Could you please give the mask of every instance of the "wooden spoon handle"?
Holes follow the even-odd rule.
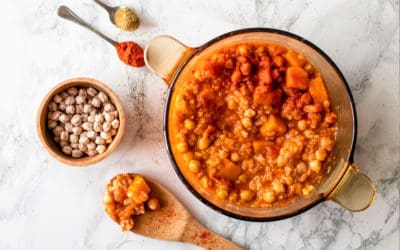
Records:
[[[192,217],[190,217],[187,222],[185,229],[179,241],[195,244],[208,250],[217,250],[221,249],[226,250],[241,250],[245,249],[240,247],[234,243],[226,239],[207,229],[198,222]]]

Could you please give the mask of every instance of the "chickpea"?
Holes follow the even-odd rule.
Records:
[[[91,87],[88,87],[90,88],[86,88],[88,89],[86,90],[88,95],[93,97],[97,95],[97,90]]]
[[[253,124],[252,120],[250,118],[246,117],[242,119],[241,122],[243,126],[247,129],[251,129]]]
[[[74,149],[78,149],[79,147],[79,143],[70,143],[71,148]]]
[[[316,188],[312,185],[306,185],[308,186],[304,187],[302,191],[304,196],[309,196],[315,189]]]
[[[240,55],[246,57],[250,55],[250,48],[246,45],[241,45],[239,46],[238,46],[237,50],[239,54]]]
[[[238,183],[245,183],[248,179],[246,174],[242,174],[238,176],[238,181],[237,179]]]
[[[80,125],[82,121],[82,117],[80,115],[76,114],[71,118],[71,122],[74,126],[78,126]]]
[[[53,130],[53,134],[56,136],[60,136],[61,132],[65,130],[60,126],[56,126]]]
[[[196,160],[191,160],[188,165],[189,172],[190,170],[191,172],[197,174],[195,173],[199,173],[201,169],[201,165],[200,161]]]
[[[58,108],[57,104],[53,101],[51,101],[48,106],[48,110],[52,112],[56,111]]]
[[[183,152],[182,157],[185,163],[190,163],[190,161],[194,160],[194,156],[192,152],[187,152],[185,153],[184,154]]]
[[[79,158],[83,156],[83,152],[78,149],[74,149],[73,151],[72,149],[72,157],[75,158]]]
[[[272,190],[267,190],[263,193],[262,197],[265,202],[270,204],[274,203],[276,199],[275,194],[276,193]]]
[[[48,120],[47,124],[49,129],[53,129],[57,126],[57,122],[53,120]]]
[[[252,109],[248,108],[250,109],[246,109],[244,113],[244,116],[247,117],[251,118],[255,116],[256,114],[256,112]]]
[[[239,162],[241,159],[240,155],[236,152],[232,152],[234,153],[231,153],[230,158],[233,162]]]
[[[60,94],[63,100],[64,100],[68,97],[70,96],[65,92],[63,92]]]
[[[112,127],[111,122],[105,122],[102,127],[103,129],[103,131],[107,132],[111,130]]]
[[[68,141],[69,137],[68,132],[64,131],[63,130],[60,134],[60,140],[63,141]]]
[[[115,119],[111,121],[111,124],[114,129],[120,128],[119,127],[120,123],[118,119]]]
[[[283,183],[277,180],[274,180],[272,183],[272,188],[275,192],[277,194],[284,193],[285,191],[285,187]]]
[[[88,137],[84,136],[83,135],[82,133],[79,139],[79,143],[82,144],[83,144],[87,145],[89,142],[90,141]]]
[[[231,98],[231,99],[228,100],[227,103],[228,108],[232,110],[236,109],[238,105],[236,101]]]
[[[318,160],[314,160],[309,162],[309,166],[310,170],[315,171],[313,172],[319,173],[321,169],[321,162]]]
[[[68,145],[68,143],[69,142],[60,140],[59,144],[62,148],[63,147]],[[69,146],[70,146],[70,145],[69,144]]]
[[[78,146],[79,150],[81,150],[83,152],[87,152],[88,150],[88,149],[87,145],[89,145],[89,144],[85,144],[79,143]]]
[[[308,73],[309,76],[313,74],[314,73],[314,69],[312,65],[308,63],[304,66],[304,70]]]
[[[100,135],[103,139],[108,140],[106,139],[111,139],[111,133],[103,131],[99,133],[101,134]]]
[[[90,139],[94,140],[98,135],[95,131],[88,131],[87,133],[87,137]]]
[[[105,121],[110,122],[115,118],[115,115],[111,112],[104,112],[104,117]]]
[[[184,121],[184,125],[187,130],[193,130],[195,127],[196,126],[194,121],[190,120],[191,119],[187,119]]]
[[[91,142],[86,145],[87,146],[87,150],[92,150],[96,149],[96,144],[93,142]]]
[[[90,113],[93,109],[93,107],[89,104],[84,104],[83,109],[83,113],[87,113],[86,114]]]
[[[66,107],[66,105],[64,101],[63,101],[59,103],[58,108],[59,110],[64,111],[65,111]]]
[[[68,114],[75,114],[75,106],[73,105],[68,105],[67,107],[66,105],[66,110],[64,111]]]
[[[90,113],[87,119],[87,122],[94,123],[95,121],[95,114],[91,113],[91,115]]]
[[[305,173],[307,170],[307,166],[304,162],[300,161],[296,166],[297,173]]]
[[[208,138],[202,137],[198,140],[198,147],[200,150],[204,150],[207,149],[210,143],[210,140]]]
[[[87,155],[91,157],[96,155],[99,153],[95,150],[88,150],[86,153]]]
[[[181,142],[177,144],[177,148],[178,152],[183,153],[188,151],[189,149],[188,144],[185,142]]]
[[[73,96],[69,96],[64,100],[65,104],[65,105],[69,106],[75,104],[75,98]]]
[[[160,203],[158,199],[154,198],[150,198],[147,203],[148,208],[151,210],[156,210],[160,208]]]
[[[95,140],[95,143],[99,145],[101,145],[106,144],[106,143],[105,139],[100,136],[97,136]]]
[[[71,134],[69,137],[69,141],[72,143],[78,143],[79,139],[79,136],[75,134]]]
[[[96,108],[99,108],[101,106],[101,102],[99,98],[95,97],[91,100],[91,105]]]
[[[82,128],[87,131],[92,130],[93,130],[93,123],[89,122],[85,122],[82,124]]]
[[[321,162],[325,160],[327,156],[327,151],[324,149],[322,148],[320,149],[315,152],[315,156],[317,160],[321,161]]]
[[[53,112],[49,112],[47,116],[47,117],[49,120],[58,121],[60,116],[61,116],[62,113],[59,111],[55,111]]]
[[[100,154],[104,153],[106,150],[106,146],[104,145],[99,145],[96,147],[96,151]],[[88,148],[89,150],[89,147]]]
[[[75,113],[78,114],[82,114],[83,112],[83,105],[82,104],[79,104],[75,105]]]
[[[78,94],[78,89],[74,87],[70,88],[67,90],[67,93],[74,96]]]
[[[63,146],[62,148],[62,152],[66,154],[67,155],[71,155],[72,153],[72,148],[69,146]]]
[[[110,139],[106,139],[106,144],[110,144],[112,142],[112,138],[108,138]]]
[[[111,112],[115,110],[115,109],[114,105],[110,103],[106,103],[104,106],[104,111]]]
[[[333,149],[334,143],[330,138],[326,137],[322,137],[320,141],[320,146],[328,151],[332,151]]]
[[[78,90],[78,95],[80,95],[86,98],[87,96],[87,90],[84,88],[82,88]]]
[[[58,104],[59,103],[62,101],[62,97],[60,95],[56,94],[57,95],[54,95],[52,100],[56,103]]]
[[[227,199],[229,195],[227,190],[223,189],[218,189],[216,193],[216,197],[221,200],[223,200]]]
[[[61,114],[59,118],[59,120],[61,123],[65,123],[70,121],[71,119],[71,117],[67,114]]]
[[[75,100],[76,104],[84,104],[86,100],[86,97],[82,96],[83,95],[79,95],[75,97]]]
[[[250,63],[246,62],[247,63],[243,63],[240,67],[240,70],[243,75],[246,76],[250,75],[251,71],[252,68]]]
[[[294,181],[292,177],[290,176],[283,176],[282,179],[287,185],[289,185],[293,184]]]
[[[93,126],[93,130],[96,132],[101,132],[103,128],[102,127],[101,123],[99,122],[94,122]]]
[[[72,133],[76,135],[80,135],[82,132],[83,131],[81,127],[76,127],[72,128]]]
[[[55,136],[54,139],[55,142],[58,143],[60,142],[60,137],[59,136]]]
[[[100,100],[102,103],[107,103],[108,101],[108,97],[104,92],[100,91],[97,96]]]
[[[297,126],[300,131],[304,131],[307,127],[307,122],[304,120],[300,120],[297,122]]]
[[[113,128],[110,130],[111,136],[112,136],[116,135],[117,131],[117,129]]]
[[[245,189],[246,190],[241,190],[239,195],[241,200],[245,201],[249,201],[254,197],[254,193],[252,191]]]

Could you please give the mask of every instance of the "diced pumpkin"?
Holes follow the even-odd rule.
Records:
[[[289,66],[302,67],[306,62],[306,60],[304,56],[292,50],[289,50],[284,56],[286,60],[289,65]]]
[[[237,180],[238,177],[241,173],[241,167],[235,164],[231,161],[227,159],[224,159],[223,162],[224,166],[223,167],[220,171],[220,175],[223,177],[224,177],[229,180],[233,181]]]
[[[134,178],[127,191],[127,196],[135,203],[139,204],[147,201],[149,197],[150,189],[150,188],[143,177],[136,175],[135,174]]]
[[[324,83],[322,78],[319,74],[318,76],[310,80],[309,87],[309,91],[311,95],[314,102],[315,103],[323,103],[323,102],[328,100],[328,95],[324,85]]]
[[[282,97],[282,91],[279,89],[275,89],[277,90],[270,91],[264,86],[257,86],[254,93],[253,101],[255,104],[266,105],[280,104]]]
[[[303,69],[300,67],[289,67],[286,72],[286,87],[298,89],[303,90],[307,89],[309,85],[309,81],[307,72]]]
[[[264,152],[268,149],[266,148],[273,146],[273,143],[269,141],[259,140],[255,140],[257,141],[253,141],[252,145],[253,147],[253,151],[255,154],[259,154]]]
[[[286,126],[284,122],[279,118],[274,115],[270,115],[265,123],[261,126],[260,131],[261,135],[264,136],[272,136],[281,135],[285,133],[286,131]]]

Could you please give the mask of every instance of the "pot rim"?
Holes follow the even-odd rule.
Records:
[[[183,183],[195,197],[196,197],[204,204],[216,211],[230,217],[246,221],[262,222],[269,221],[274,221],[293,217],[310,209],[325,200],[328,193],[324,195],[320,193],[320,197],[311,203],[293,212],[284,215],[265,218],[263,217],[251,217],[239,215],[225,210],[223,208],[219,207],[203,197],[201,195],[198,191],[193,188],[183,175],[179,168],[172,152],[170,139],[168,133],[168,119],[171,100],[175,84],[180,74],[190,60],[206,48],[224,39],[238,34],[259,32],[274,33],[290,37],[301,42],[310,47],[320,54],[331,66],[345,85],[345,88],[350,99],[353,122],[353,131],[350,150],[347,157],[347,162],[352,163],[356,143],[357,131],[357,117],[354,100],[350,90],[350,88],[344,76],[332,59],[323,51],[317,46],[301,36],[282,30],[272,28],[256,27],[254,28],[250,28],[240,29],[228,32],[214,38],[194,49],[193,53],[188,57],[184,61],[178,68],[172,79],[171,84],[168,89],[166,105],[164,111],[164,121],[163,126],[164,138],[169,159],[176,173]],[[342,174],[338,180],[334,187],[333,185],[331,192],[336,187],[344,175],[345,171]]]

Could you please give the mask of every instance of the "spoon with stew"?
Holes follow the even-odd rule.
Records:
[[[134,222],[131,226],[130,231],[137,234],[156,239],[172,241],[177,241],[195,244],[206,249],[228,249],[237,250],[244,249],[207,229],[198,222],[178,200],[177,198],[161,185],[142,176],[130,173],[128,174],[119,174],[111,179],[106,188],[104,200],[105,211],[114,221],[122,226],[123,230],[127,223],[124,219],[120,220],[118,219],[125,218],[128,212],[135,213],[143,209],[147,211],[138,212],[142,215],[130,215]],[[143,204],[137,204],[139,200],[143,201]],[[153,200],[157,200],[155,207]],[[148,199],[141,199],[144,197]]]
[[[110,44],[116,48],[118,55],[120,60],[124,62],[124,63],[133,67],[141,67],[145,65],[144,58],[143,49],[136,43],[132,41],[121,42],[117,42],[103,34],[89,25],[89,24],[84,21],[71,10],[66,6],[60,6],[57,12],[59,16],[65,19],[75,23],[90,30],[102,38]]]

